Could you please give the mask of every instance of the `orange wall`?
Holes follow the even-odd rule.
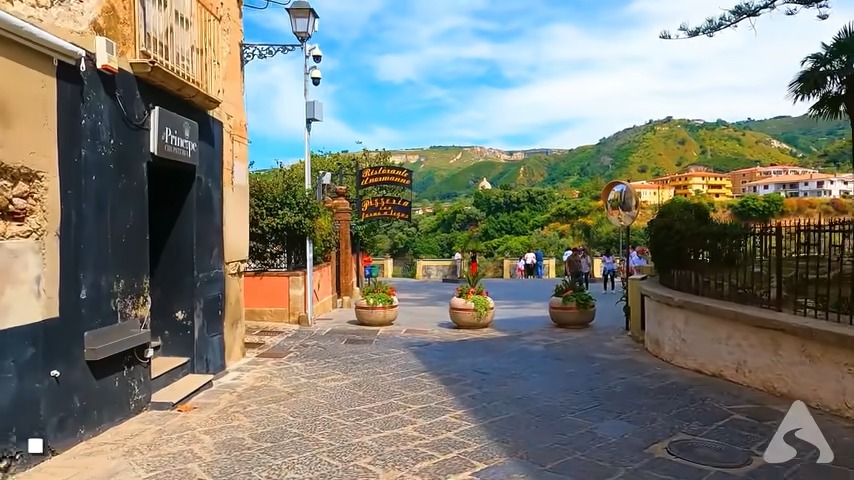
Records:
[[[313,299],[314,304],[316,305],[321,301],[326,299],[333,295],[334,285],[333,271],[331,262],[315,267],[313,281],[314,285],[313,290],[314,294]]]
[[[244,301],[246,309],[289,308],[289,299],[290,277],[303,274],[300,272],[246,272],[244,279]]]
[[[244,301],[246,309],[290,309],[290,281],[292,277],[305,277],[305,271],[287,272],[268,272],[246,272],[244,279]],[[314,267],[313,286],[313,300],[315,305],[328,298],[334,294],[334,281],[332,263],[326,263]]]

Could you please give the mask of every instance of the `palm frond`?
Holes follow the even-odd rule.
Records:
[[[838,119],[847,116],[845,106],[854,103],[854,89],[848,88],[854,84],[854,22],[849,22],[839,30],[830,43],[822,43],[820,51],[806,56],[801,62],[801,69],[788,85],[787,97],[795,103],[804,102],[813,102],[808,111],[811,117],[823,119]]]
[[[811,117],[824,120],[838,120],[846,118],[847,114],[845,108],[845,100],[844,96],[833,92],[829,92],[816,100],[808,109],[808,113]]]

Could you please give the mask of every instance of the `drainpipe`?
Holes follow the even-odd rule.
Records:
[[[86,54],[84,50],[42,29],[20,19],[0,9],[0,35],[27,46],[50,56],[57,60],[72,64],[80,64],[82,70],[85,65],[82,60]]]

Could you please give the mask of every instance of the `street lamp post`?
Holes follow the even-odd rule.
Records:
[[[303,54],[303,69],[305,112],[304,141],[304,180],[307,193],[312,193],[310,137],[312,123],[322,121],[322,103],[309,100],[309,82],[318,87],[321,82],[321,73],[317,66],[309,66],[309,57],[316,64],[321,62],[322,53],[318,45],[309,45],[308,42],[317,29],[319,15],[307,0],[296,0],[286,9],[290,18],[292,31],[299,44],[242,44],[242,67],[252,60],[270,58],[279,53],[286,54],[300,49]],[[313,242],[307,234],[305,248],[306,262],[305,309],[308,323],[313,324]]]

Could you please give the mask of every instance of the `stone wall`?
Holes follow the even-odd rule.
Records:
[[[652,278],[641,283],[644,327],[643,338],[648,351],[669,363],[795,400],[801,400],[814,407],[854,420],[854,327],[685,294],[663,287]]]
[[[25,165],[11,165],[3,163],[0,159],[0,240],[25,239],[43,240],[47,225],[45,201],[47,192],[45,184],[46,176],[44,172],[37,171]]]

